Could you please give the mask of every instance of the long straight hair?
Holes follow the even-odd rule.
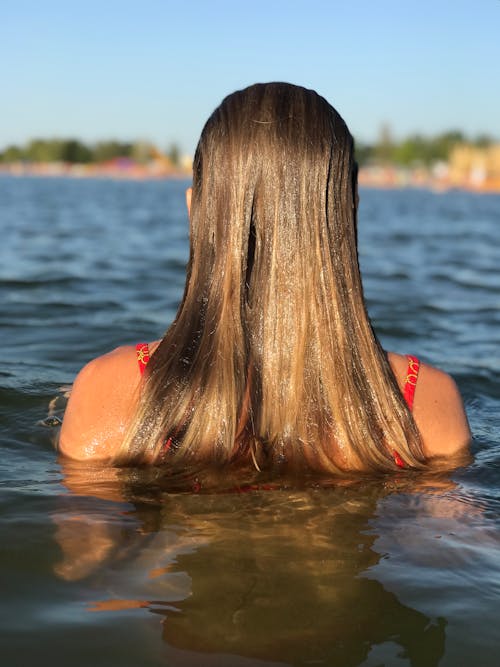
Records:
[[[184,295],[175,319],[148,363],[136,411],[115,462],[160,462],[164,457],[183,462],[252,463],[257,467],[284,464],[331,472],[393,470],[395,449],[409,468],[422,468],[425,464],[419,433],[383,351],[373,331],[365,307],[358,261],[356,230],[356,169],[353,140],[341,116],[316,92],[284,83],[257,84],[227,96],[204,126],[194,159],[189,261]]]

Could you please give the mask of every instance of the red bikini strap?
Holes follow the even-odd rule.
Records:
[[[150,356],[148,343],[138,343],[136,346],[136,351],[138,364],[141,375],[143,374],[148,362],[149,362]]]
[[[407,374],[405,380],[403,394],[405,400],[410,410],[412,410],[413,406],[415,390],[417,382],[420,365],[420,361],[415,357],[407,354],[408,362]],[[392,453],[395,464],[400,468],[405,468],[406,466],[404,461],[395,449]]]
[[[420,360],[413,356],[408,355],[408,363],[407,374],[405,380],[403,396],[410,410],[412,410],[413,406],[415,391],[420,365]]]

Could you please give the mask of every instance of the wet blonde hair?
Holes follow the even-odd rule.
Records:
[[[191,214],[190,256],[184,295],[177,315],[148,364],[135,415],[116,462],[158,462],[164,455],[164,444],[170,437],[169,457],[181,462],[252,463],[257,467],[284,463],[330,472],[395,469],[392,451],[396,450],[409,467],[423,467],[424,460],[418,431],[367,316],[358,262],[356,231],[356,169],[353,140],[341,116],[316,92],[284,83],[257,84],[227,96],[210,117],[204,128],[194,157]]]

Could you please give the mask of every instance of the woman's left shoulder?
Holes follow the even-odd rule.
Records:
[[[127,427],[137,399],[137,392],[140,382],[140,376],[135,345],[120,347],[87,363],[78,374],[73,385],[63,421],[59,442],[59,451],[68,457],[80,460],[109,460],[118,449]],[[154,349],[154,343],[150,346]]]
[[[452,456],[467,449],[471,439],[471,434],[461,395],[454,379],[447,373],[431,365],[420,361],[419,366],[412,412],[422,437],[424,452],[428,458]],[[402,391],[408,374],[409,357],[393,353],[388,353],[389,361]]]

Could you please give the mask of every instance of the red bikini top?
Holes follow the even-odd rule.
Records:
[[[411,355],[407,355],[408,363],[407,372],[404,384],[403,396],[410,410],[412,410],[413,406],[415,392],[420,366],[420,361],[415,357]],[[141,375],[142,375],[150,359],[150,355],[148,343],[138,343],[136,346],[136,351],[138,364]],[[397,451],[393,451],[392,454],[395,464],[401,468],[405,468],[405,463]],[[165,444],[164,450],[167,451],[170,447],[172,443],[172,438],[169,438]]]

